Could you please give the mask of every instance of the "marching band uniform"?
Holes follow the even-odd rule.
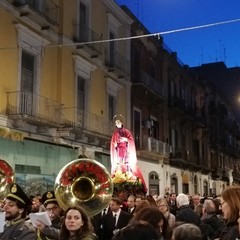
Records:
[[[6,214],[6,221],[5,225],[4,230],[0,235],[0,240],[36,240],[37,236],[34,228],[29,224],[25,222],[26,214],[27,214],[27,210],[31,205],[32,204],[30,199],[28,198],[19,185],[18,185],[14,183],[10,186],[10,192],[6,197],[5,203],[3,209]]]
[[[41,224],[40,228],[39,239],[44,240],[59,239],[60,229],[64,220],[64,217],[60,215],[61,210],[58,204],[57,200],[53,191],[49,191],[45,193],[44,193],[42,197],[43,203],[47,212],[49,208],[50,212],[47,213],[50,215],[51,222],[51,226],[49,227]]]

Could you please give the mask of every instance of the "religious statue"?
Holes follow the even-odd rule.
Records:
[[[118,169],[122,170],[123,168],[128,171],[134,171],[136,167],[137,160],[136,156],[136,152],[135,145],[133,137],[131,133],[128,129],[123,126],[123,119],[122,115],[115,115],[114,118],[114,122],[116,127],[111,140],[111,155],[112,171],[111,169],[112,174]]]
[[[110,149],[111,157],[111,173],[113,177],[113,183],[128,183],[136,186],[138,185],[143,188],[143,192],[146,192],[146,186],[141,172],[137,165],[137,157],[134,139],[132,134],[128,129],[124,127],[123,122],[124,124],[124,119],[122,115],[116,114],[113,119],[115,125],[115,129],[112,136],[111,141]]]

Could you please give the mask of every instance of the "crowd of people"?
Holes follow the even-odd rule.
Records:
[[[53,191],[49,191],[41,195],[34,196],[32,199],[28,198],[22,189],[18,184],[13,183],[8,194],[2,202],[2,212],[5,217],[4,227],[0,235],[0,240],[10,240],[14,239],[29,240],[136,240],[233,240],[240,239],[240,187],[236,186],[230,186],[225,189],[219,197],[212,198],[202,197],[197,194],[190,196],[182,193],[178,194],[172,193],[167,193],[164,197],[158,196],[154,197],[150,196],[130,195],[125,198],[112,197],[108,206],[96,215],[90,218],[87,212],[80,206],[73,206],[64,211],[59,206],[57,200]],[[46,212],[52,224],[48,225],[40,220],[37,220],[34,224],[29,217],[29,213],[36,213],[39,212]]]

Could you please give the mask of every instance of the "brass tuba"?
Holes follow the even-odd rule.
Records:
[[[12,182],[13,183],[14,181],[14,172],[12,168],[9,163],[1,159],[0,160],[0,199],[3,199],[8,193],[10,191],[9,188]]]
[[[109,203],[113,193],[113,184],[111,176],[105,167],[100,163],[93,159],[81,158],[82,159],[77,159],[70,162],[63,167],[58,174],[55,181],[55,192],[56,198],[60,207],[64,210],[72,206],[79,206],[85,209],[90,217],[95,215],[102,211]]]

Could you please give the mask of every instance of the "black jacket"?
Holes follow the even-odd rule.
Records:
[[[185,206],[181,206],[178,210],[178,211],[176,215],[176,221],[188,223],[192,223],[198,226],[199,226],[201,222],[200,217],[199,215],[198,215],[191,209],[189,205],[183,205]]]
[[[220,239],[221,240],[235,240],[239,238],[239,236],[238,223],[231,223],[227,224],[224,228],[219,229],[219,232],[218,230],[215,237]]]
[[[211,215],[209,215],[204,219],[203,219],[200,225],[200,228],[202,232],[203,240],[212,239],[216,239],[215,234],[218,230],[223,228],[225,225],[225,223],[222,218],[219,217],[215,214]]]
[[[106,240],[111,240],[114,234],[113,232],[116,230],[118,230],[126,226],[130,220],[132,216],[128,213],[122,210],[121,210],[117,223],[116,228],[114,225],[113,213],[109,213],[103,217],[102,222],[102,231],[103,239]]]

